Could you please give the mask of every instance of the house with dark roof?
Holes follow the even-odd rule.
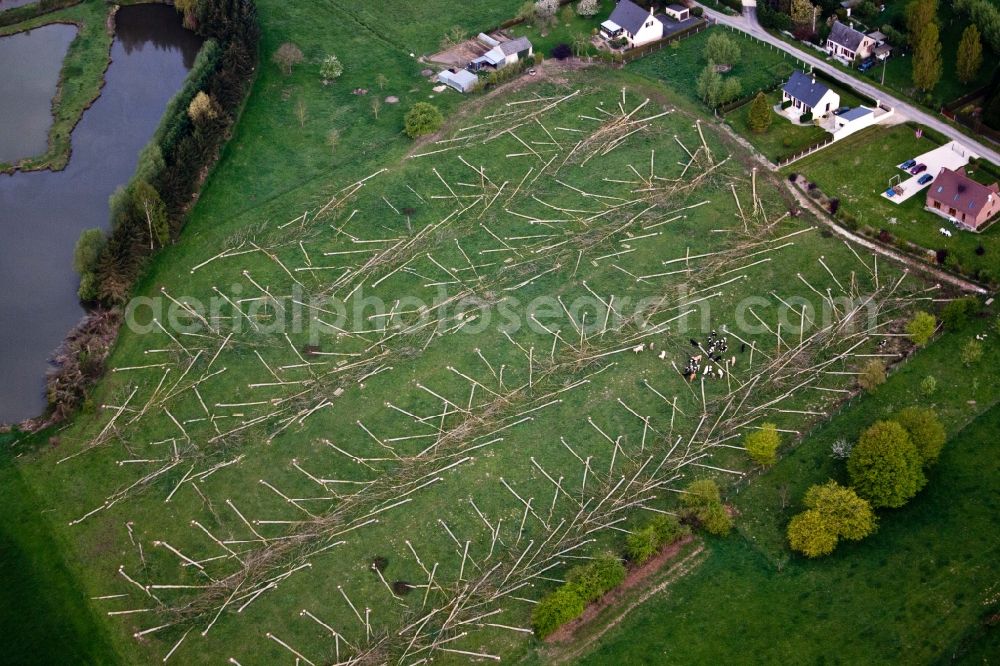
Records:
[[[795,71],[782,89],[782,102],[791,102],[785,110],[786,115],[795,119],[805,113],[811,113],[818,118],[825,115],[838,108],[840,103],[840,95],[816,80],[815,75],[808,75],[800,71]]]
[[[974,231],[981,230],[1000,210],[1000,187],[996,182],[988,186],[974,181],[961,172],[942,167],[927,193],[926,200],[926,209]]]
[[[612,40],[622,38],[626,40],[630,48],[636,47],[662,39],[664,26],[660,19],[654,15],[652,7],[647,11],[630,0],[620,0],[608,19],[601,24],[600,33],[605,39]]]
[[[857,58],[865,59],[871,56],[877,44],[876,40],[848,25],[839,21],[835,21],[832,26],[830,34],[826,40],[825,47],[828,54],[843,61],[852,62]]]

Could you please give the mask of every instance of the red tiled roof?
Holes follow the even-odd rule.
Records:
[[[962,173],[942,167],[939,173],[928,190],[928,199],[938,201],[942,204],[976,218],[987,204],[991,196],[996,197],[1000,192],[1000,188],[996,183],[986,186],[971,179]]]

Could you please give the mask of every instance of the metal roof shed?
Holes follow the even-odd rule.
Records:
[[[455,72],[448,70],[443,70],[438,75],[439,82],[445,84],[462,93],[468,92],[474,88],[478,81],[478,77],[474,74],[466,70],[459,70]]]

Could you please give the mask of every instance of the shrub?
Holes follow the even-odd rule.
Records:
[[[801,114],[799,119],[800,123],[807,123],[813,120],[813,112],[806,112]]]
[[[98,281],[95,273],[98,261],[107,241],[103,231],[98,228],[83,230],[77,241],[74,251],[74,268],[80,277],[80,282],[78,290],[78,296],[81,301],[88,302],[96,299],[98,292]]]
[[[840,203],[839,198],[834,197],[829,200],[828,205],[828,209],[831,214],[836,215],[839,209]]]
[[[785,110],[791,107],[793,103],[793,101],[789,99],[790,100],[785,100],[781,102],[780,109]]]
[[[628,559],[636,564],[642,564],[652,557],[658,551],[658,542],[655,529],[651,526],[648,526],[634,531],[627,536],[625,549]]]
[[[319,71],[321,80],[325,83],[338,78],[342,75],[344,67],[336,55],[331,54],[326,56],[320,65]]]
[[[532,625],[537,635],[541,638],[545,638],[563,624],[581,615],[585,609],[586,603],[576,587],[572,585],[564,585],[542,598],[535,606],[532,613]]]
[[[925,346],[932,338],[937,326],[937,321],[934,315],[919,310],[906,325],[906,332],[912,342],[918,346]]]
[[[575,587],[576,592],[587,602],[594,601],[620,584],[626,576],[626,568],[618,557],[610,554],[602,554],[587,564],[572,568],[566,575],[567,583]]]
[[[681,498],[683,504],[687,507],[686,516],[696,521],[709,533],[720,535],[727,533],[732,528],[732,522],[721,501],[720,493],[717,484],[709,479],[702,479],[693,482],[687,486],[686,491]]]
[[[658,543],[661,547],[673,543],[688,533],[687,528],[681,524],[677,518],[671,515],[659,514],[650,523],[656,533]]]
[[[550,53],[552,57],[558,60],[565,60],[573,55],[572,47],[568,44],[564,43],[560,43],[553,47]]]
[[[953,300],[946,305],[943,310],[941,316],[945,326],[951,329],[960,328],[968,323],[972,317],[978,314],[980,306],[978,299],[971,296],[967,296]]]
[[[852,484],[860,496],[869,500],[873,506],[895,508],[902,506],[927,483],[921,468],[922,461],[920,455],[903,426],[893,421],[878,421],[865,431],[852,451],[847,466]]]
[[[982,359],[983,349],[979,341],[975,340],[969,340],[963,347],[961,353],[961,360],[964,365],[969,366],[976,364]]]
[[[748,454],[753,461],[761,465],[768,466],[773,465],[777,460],[777,453],[781,440],[775,424],[771,423],[762,423],[760,429],[747,434],[744,440],[744,446]]]
[[[852,540],[859,540],[871,534],[875,528],[875,516],[869,502],[859,497],[853,489],[844,487],[831,480],[821,485],[814,485],[807,491],[803,501],[806,507],[819,512],[826,520],[837,537]]]
[[[871,392],[886,381],[886,368],[884,363],[878,359],[871,359],[864,367],[861,373],[858,377],[858,384],[865,390]]]
[[[808,510],[794,516],[787,527],[787,536],[791,549],[802,553],[811,558],[823,556],[832,553],[838,542],[838,538],[826,518],[818,510]]]
[[[896,415],[895,419],[908,433],[919,454],[924,465],[928,466],[937,461],[946,439],[946,432],[935,410],[912,406],[903,409]]]
[[[921,380],[920,388],[923,395],[928,396],[933,395],[937,389],[937,382],[934,376],[928,375]]]
[[[699,519],[703,528],[711,534],[721,536],[726,534],[732,529],[732,520],[722,503],[709,505],[699,515]]]
[[[418,102],[408,111],[405,117],[404,124],[406,134],[411,138],[415,138],[435,132],[443,125],[443,117],[440,111],[432,104],[425,102]]]
[[[704,12],[704,8],[700,6],[695,6],[690,9],[690,15],[699,18],[703,16]]]

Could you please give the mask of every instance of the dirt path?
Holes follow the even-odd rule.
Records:
[[[596,602],[589,605],[582,616],[561,627],[544,640],[552,646],[543,651],[547,662],[554,664],[570,662],[590,651],[595,643],[611,630],[619,625],[631,612],[654,596],[662,592],[671,584],[689,572],[703,560],[704,544],[698,544],[696,548],[669,567],[662,582],[643,591],[639,596],[624,604],[630,593],[674,560],[685,547],[694,540],[689,536],[663,550],[660,554],[642,566],[631,571],[622,584]],[[586,630],[608,610],[620,605],[611,617],[601,618],[602,625],[593,633],[585,634]]]

